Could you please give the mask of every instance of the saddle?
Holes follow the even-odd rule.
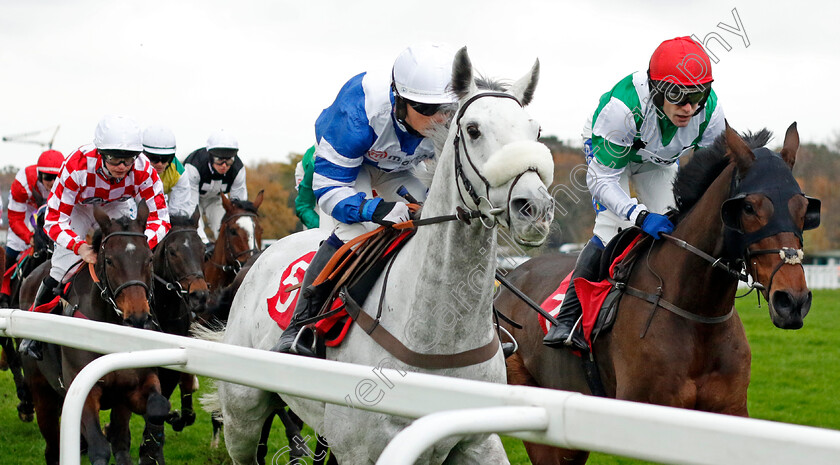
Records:
[[[337,251],[306,292],[311,292],[314,300],[324,302],[314,321],[305,326],[315,330],[326,346],[333,347],[339,344],[348,331],[351,321],[344,301],[348,299],[363,304],[378,278],[392,262],[397,253],[415,233],[416,229],[401,229],[380,227],[348,242]]]

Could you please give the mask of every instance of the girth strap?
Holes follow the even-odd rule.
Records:
[[[424,354],[413,351],[407,347],[368,314],[364,312],[361,308],[350,296],[346,288],[342,288],[341,297],[345,304],[348,315],[378,344],[389,353],[404,363],[415,367],[427,369],[437,369],[458,368],[475,365],[489,360],[499,352],[501,346],[498,337],[495,331],[490,342],[483,346],[473,349],[453,354]]]

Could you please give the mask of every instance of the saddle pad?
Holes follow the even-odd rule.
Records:
[[[581,303],[582,311],[582,324],[585,340],[592,349],[591,338],[592,334],[595,329],[599,314],[613,286],[607,280],[592,282],[581,277],[574,280],[576,294]],[[572,273],[568,274],[562,281],[557,289],[542,303],[541,307],[553,316],[557,316],[568,288]],[[622,253],[614,259],[609,269],[609,276],[613,277],[616,265],[622,261],[643,236],[640,234],[632,240]],[[547,334],[551,324],[540,314],[539,319],[543,333]]]
[[[572,272],[570,272],[561,282],[559,287],[541,304],[541,308],[545,310],[554,317],[556,318],[559,312],[571,279]],[[549,331],[551,324],[545,317],[540,314],[538,317],[541,329],[545,335]]]

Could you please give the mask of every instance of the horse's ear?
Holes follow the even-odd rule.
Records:
[[[258,209],[261,204],[263,200],[263,198],[264,190],[260,190],[255,199],[253,202],[255,209]]]
[[[535,89],[537,85],[539,78],[540,64],[538,58],[530,71],[530,72],[521,78],[512,85],[509,91],[512,95],[516,96],[524,107],[532,101]]]
[[[473,81],[473,71],[471,62],[468,55],[466,45],[457,52],[453,63],[451,87],[454,94],[460,99],[464,98],[478,90]]]
[[[147,202],[144,200],[138,203],[138,205],[136,221],[139,223],[144,230],[146,225],[149,214],[149,208]]]
[[[725,133],[725,138],[727,149],[727,155],[732,163],[734,163],[742,176],[747,172],[755,159],[755,156],[752,151],[738,134],[728,124],[728,122],[725,122],[726,126]]]
[[[224,208],[226,212],[230,212],[233,208],[233,206],[231,202],[227,196],[223,193],[220,193],[221,199],[222,199],[223,207]]]
[[[193,226],[197,227],[198,225],[199,220],[200,216],[200,211],[198,206],[197,205],[193,213],[190,218],[190,224]]]
[[[95,204],[93,212],[94,217],[103,233],[109,230],[111,224],[111,220],[108,214],[99,206]]]
[[[795,122],[790,125],[786,132],[783,147],[780,153],[782,158],[792,170],[795,163],[796,157],[800,142],[796,122]]]

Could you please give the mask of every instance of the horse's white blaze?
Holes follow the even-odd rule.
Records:
[[[250,217],[241,217],[237,219],[236,223],[240,228],[246,232],[248,238],[248,242],[249,248],[253,249],[257,248],[255,233],[255,226],[254,219]]]
[[[125,248],[126,253],[131,253],[135,251],[136,250],[136,246],[133,244],[130,243],[126,245],[126,250]]]

